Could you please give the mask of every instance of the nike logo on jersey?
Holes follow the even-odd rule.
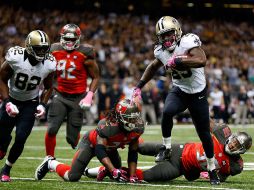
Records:
[[[197,97],[200,99],[204,98],[204,96],[199,96],[201,97]]]

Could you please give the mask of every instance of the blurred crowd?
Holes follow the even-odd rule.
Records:
[[[120,15],[113,13],[105,15],[94,12],[75,12],[59,10],[55,10],[27,11],[21,8],[17,9],[4,6],[0,6],[0,61],[3,62],[5,53],[8,48],[15,45],[24,46],[24,42],[25,38],[29,32],[36,29],[40,29],[46,32],[49,36],[52,42],[59,41],[59,31],[64,24],[71,23],[75,23],[82,29],[82,42],[90,44],[95,47],[97,54],[97,61],[100,67],[102,79],[92,109],[86,113],[88,118],[85,122],[92,124],[98,120],[107,110],[111,109],[119,98],[125,96],[129,98],[137,81],[150,61],[154,59],[153,52],[154,44],[156,40],[155,31],[155,24],[158,18],[150,18],[149,15],[138,16],[134,16],[130,14]],[[211,116],[219,121],[243,125],[247,123],[254,122],[254,53],[254,28],[253,23],[245,21],[239,22],[220,20],[201,20],[195,21],[188,18],[181,18],[174,16],[181,22],[183,33],[194,33],[200,36],[208,61],[206,68],[209,85],[209,100],[211,111]],[[164,99],[171,84],[169,74],[162,68],[153,80],[147,84],[142,93],[143,103],[143,117],[150,123],[154,124],[160,122],[160,117],[163,106]],[[187,111],[177,116],[176,122],[192,122]]]

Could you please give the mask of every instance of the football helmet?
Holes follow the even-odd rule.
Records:
[[[180,40],[182,33],[182,31],[179,22],[174,18],[170,16],[165,16],[161,18],[160,18],[156,24],[156,35],[160,44],[166,49],[170,51],[172,51],[174,50],[176,46],[178,41]]]
[[[63,48],[66,50],[70,51],[78,48],[80,44],[81,32],[80,28],[77,25],[73,24],[67,24],[61,29],[60,33],[61,37],[60,38],[60,42]]]
[[[143,123],[143,120],[142,120],[140,111],[135,103],[130,103],[132,102],[128,99],[123,99],[118,102],[115,109],[117,116],[119,122],[123,124],[124,129],[127,131],[132,131],[136,128],[140,127]]]
[[[50,48],[50,41],[48,35],[44,32],[40,30],[35,30],[31,32],[30,32],[27,37],[25,41],[25,47],[28,54],[33,56],[37,61],[43,61],[45,57],[49,52]]]
[[[244,154],[252,145],[252,137],[248,134],[245,132],[236,132],[238,133],[234,133],[231,135],[229,137],[226,141],[225,146],[225,152],[231,155],[242,154]]]

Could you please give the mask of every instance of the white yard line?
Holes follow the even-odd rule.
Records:
[[[89,181],[85,181],[81,180],[78,182],[82,183],[99,184],[104,184],[127,185],[139,186],[156,187],[172,187],[184,189],[188,188],[189,189],[207,189],[224,190],[243,190],[241,189],[234,189],[230,188],[214,187],[210,186],[208,187],[200,186],[196,186],[190,185],[192,186],[183,185],[185,186],[177,185],[169,185],[157,184],[141,183],[135,184],[129,183],[125,183],[109,182],[105,182]],[[35,179],[33,178],[26,178],[10,177],[15,180],[20,180],[35,181]],[[43,179],[43,181],[60,181],[57,179]]]

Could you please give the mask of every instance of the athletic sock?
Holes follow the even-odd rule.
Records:
[[[162,140],[163,138],[163,145],[165,145],[166,149],[171,149],[171,137],[167,137],[165,139],[163,136]]]
[[[216,169],[215,164],[215,158],[213,157],[211,158],[207,158],[207,169],[208,171],[212,171],[212,170]]]
[[[50,136],[46,131],[45,139],[46,155],[52,155],[50,156],[54,157],[54,153],[56,144],[56,135],[52,136]]]

